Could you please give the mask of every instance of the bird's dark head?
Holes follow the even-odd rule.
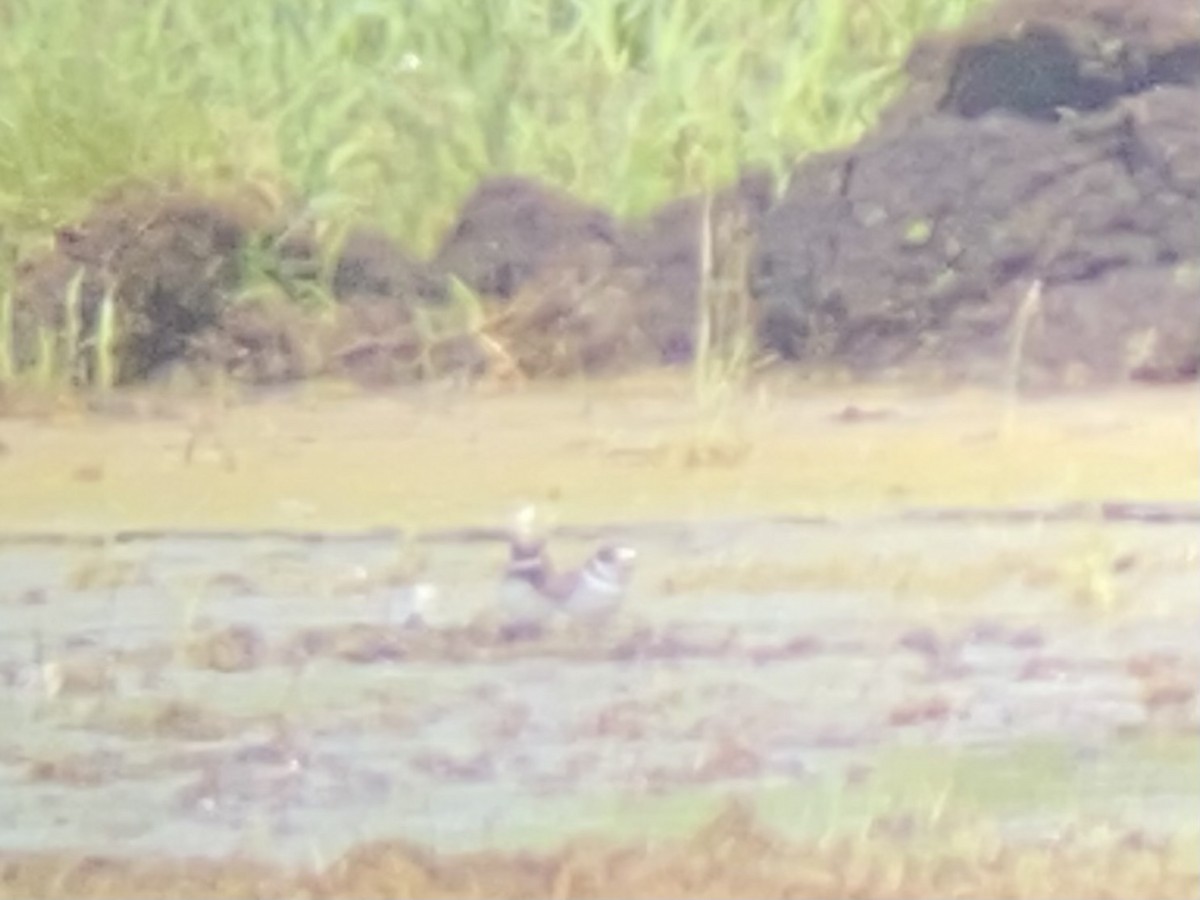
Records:
[[[548,555],[545,546],[545,542],[541,540],[520,540],[514,539],[510,541],[509,554],[509,565],[531,564],[536,561],[544,565]]]
[[[546,577],[550,567],[544,540],[540,538],[519,538],[515,536],[510,539],[510,549],[508,562],[506,568],[506,576],[538,583]]]
[[[623,567],[631,567],[636,560],[637,554],[635,549],[626,545],[614,544],[606,544],[597,550],[596,557],[607,564]]]
[[[612,583],[623,584],[630,580],[637,556],[636,551],[630,546],[618,544],[605,544],[598,549],[587,566],[593,574]]]

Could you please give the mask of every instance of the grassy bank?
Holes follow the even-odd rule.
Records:
[[[958,22],[978,0],[717,0],[599,0],[595,2],[506,0],[485,4],[315,0],[301,8],[260,0],[153,0],[149,3],[6,0],[0,7],[5,36],[0,66],[6,88],[0,98],[0,240],[22,251],[51,227],[78,215],[96,193],[124,180],[178,175],[194,181],[252,182],[271,198],[294,192],[318,221],[375,221],[419,249],[429,249],[462,199],[481,177],[501,171],[532,174],[629,215],[673,196],[729,180],[746,164],[783,169],[797,154],[855,139],[899,85],[898,66],[916,33]]]

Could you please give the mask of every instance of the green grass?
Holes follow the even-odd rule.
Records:
[[[749,282],[752,237],[747,223],[736,216],[718,214],[710,194],[702,209],[699,240],[700,252],[698,300],[695,352],[692,368],[694,394],[700,428],[689,451],[691,462],[736,461],[745,450],[734,412],[744,393],[757,357],[757,318]]]
[[[748,802],[765,825],[792,839],[835,838],[868,831],[879,822],[910,820],[916,834],[939,838],[967,824],[992,830],[1036,828],[1037,823],[1084,826],[1110,822],[1154,824],[1164,833],[1194,837],[1195,829],[1185,822],[1187,802],[1200,795],[1200,769],[1195,738],[1184,736],[1140,739],[1106,745],[1101,756],[1081,767],[1071,747],[1054,741],[1018,743],[995,749],[956,749],[924,745],[884,748],[870,758],[870,774],[861,785],[848,786],[838,766],[832,773],[785,781],[691,786],[648,796],[597,793],[538,802],[514,812],[496,846],[550,848],[562,840],[561,821],[584,823],[589,830],[622,840],[679,838],[711,819],[733,795]],[[1170,801],[1160,817],[1158,811],[1164,800]]]
[[[433,250],[467,193],[489,174],[514,173],[536,177],[627,217],[645,213],[669,199],[731,183],[747,167],[764,167],[781,176],[805,153],[854,141],[901,86],[900,64],[917,33],[958,23],[980,0],[501,0],[484,4],[406,0],[314,0],[299,7],[271,0],[60,0],[0,0],[0,79],[0,260],[0,288],[12,288],[13,264],[45,246],[53,228],[83,216],[96,197],[132,180],[243,188],[319,227],[327,256],[354,223],[377,224],[420,253]],[[753,336],[745,289],[718,266],[705,268],[696,378],[703,418],[725,429],[730,398],[748,375]],[[115,296],[106,298],[98,334],[81,335],[78,279],[64,296],[65,334],[43,335],[29,372],[16,371],[11,301],[0,302],[0,385],[24,379],[59,384],[77,377],[82,351],[89,351],[90,379],[103,390],[117,380]],[[431,347],[480,328],[453,305],[416,324]]]
[[[11,289],[0,290],[0,386],[9,384],[15,379],[17,368],[14,358],[13,339],[13,293]]]
[[[18,364],[13,289],[0,290],[0,388],[37,392],[49,396],[57,391],[86,385],[101,393],[111,390],[117,382],[117,352],[116,295],[112,289],[107,290],[98,305],[96,322],[90,331],[85,330],[80,311],[84,273],[81,267],[67,285],[63,298],[63,325],[60,333],[43,324],[35,328],[33,360],[26,365]]]
[[[797,155],[855,139],[899,86],[898,66],[916,33],[959,21],[976,0],[497,0],[487,4],[406,0],[316,0],[299,6],[265,0],[60,0],[2,0],[0,115],[0,233],[6,241],[27,242],[80,213],[96,193],[126,179],[180,176],[194,182],[252,182],[268,192],[297,194],[320,221],[375,221],[420,250],[431,248],[466,192],[489,173],[514,172],[537,176],[627,215],[643,212],[672,196],[729,181],[745,165],[758,164],[783,172]]]

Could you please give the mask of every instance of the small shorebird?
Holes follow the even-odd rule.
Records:
[[[569,620],[586,628],[597,628],[608,624],[615,616],[623,603],[631,580],[636,554],[634,549],[625,545],[605,544],[598,549],[582,567],[572,571],[551,575],[543,589],[556,603]]]
[[[620,608],[630,583],[636,552],[630,547],[614,544],[603,544],[580,568],[556,572],[545,548],[545,539],[536,528],[536,509],[524,506],[516,515],[510,534],[510,556],[500,589],[499,602],[502,636],[509,640],[540,636],[555,618],[561,615],[571,622],[589,628],[600,627],[610,621]]]
[[[386,614],[387,623],[392,626],[406,628],[420,628],[430,626],[433,620],[433,608],[438,596],[438,591],[435,585],[427,582],[414,582],[401,586],[388,600]]]
[[[544,632],[555,612],[552,600],[544,593],[543,586],[551,570],[551,565],[545,549],[545,539],[537,526],[537,512],[534,506],[523,506],[514,516],[509,532],[509,558],[499,589],[497,603],[500,620],[500,634],[507,640],[518,640],[538,637]]]

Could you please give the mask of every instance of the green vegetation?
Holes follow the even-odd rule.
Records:
[[[745,443],[737,433],[737,423],[732,421],[736,405],[748,383],[757,355],[757,317],[749,283],[749,269],[752,239],[749,227],[735,216],[718,216],[710,194],[701,216],[699,289],[694,363],[692,367],[694,393],[701,430],[688,449],[686,459],[690,464],[737,461],[746,451]]]
[[[0,291],[0,385],[11,383],[15,376],[16,368],[11,344],[13,332],[13,297],[11,289]]]
[[[18,358],[13,291],[10,287],[0,292],[0,388],[16,387],[48,397],[61,390],[69,390],[78,385],[88,384],[100,392],[108,391],[116,384],[117,354],[116,298],[113,289],[107,289],[97,305],[95,326],[85,327],[81,313],[84,272],[82,267],[69,282],[62,303],[63,322],[60,330],[42,325],[33,326],[33,357],[22,365]]]
[[[1103,759],[1080,765],[1076,748],[1054,741],[1029,741],[998,748],[896,747],[882,750],[849,782],[841,768],[800,780],[764,780],[732,792],[728,784],[698,785],[641,797],[601,792],[541,800],[516,813],[522,818],[493,840],[497,849],[549,849],[562,844],[562,821],[586,821],[594,834],[627,842],[652,834],[658,840],[684,837],[721,812],[733,795],[746,805],[764,827],[793,840],[832,840],[907,826],[914,844],[924,838],[939,843],[956,834],[961,839],[976,829],[985,833],[1041,826],[1081,830],[1116,821],[1163,816],[1183,820],[1185,802],[1174,797],[1194,797],[1200,790],[1200,764],[1195,755],[1195,742],[1181,737],[1156,737],[1125,741],[1107,749]],[[1193,836],[1194,828],[1183,827],[1179,835]]]
[[[535,175],[627,215],[644,211],[669,197],[728,181],[746,164],[784,170],[795,155],[855,139],[899,84],[898,66],[915,34],[959,21],[976,0],[501,0],[486,4],[321,0],[297,6],[257,0],[63,0],[57,3],[5,0],[0,9],[5,36],[0,61],[5,90],[0,96],[0,228],[6,240],[26,240],[80,213],[96,193],[128,179],[173,177],[257,184],[267,196],[299,195],[319,220],[373,220],[419,249],[429,249],[463,197],[482,176],[501,171]]]
[[[468,192],[483,178],[500,172],[531,175],[625,216],[643,213],[671,198],[729,183],[750,166],[784,174],[798,155],[855,140],[900,86],[900,63],[917,33],[958,23],[979,0],[504,0],[482,5],[401,0],[315,1],[296,8],[264,0],[109,0],[45,2],[0,0],[5,41],[0,50],[0,144],[0,291],[13,289],[13,264],[40,250],[53,229],[82,216],[96,197],[133,181],[234,189],[318,227],[328,257],[354,223],[377,224],[419,252],[430,252]],[[82,315],[82,271],[66,292],[53,334],[25,334],[23,354],[16,353],[20,302],[0,301],[0,384],[110,386],[119,376],[119,296],[108,296],[94,326]],[[749,246],[716,247],[721,236],[706,226],[697,389],[705,417],[723,428],[730,389],[745,382],[754,345],[746,285],[736,278]],[[414,323],[429,353],[467,333],[484,340],[479,312],[458,304]]]

